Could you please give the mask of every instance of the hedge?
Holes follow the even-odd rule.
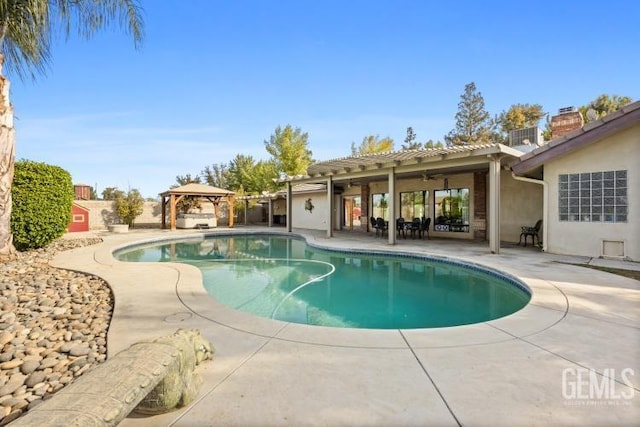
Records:
[[[20,160],[15,163],[15,169],[12,187],[12,204],[11,227],[15,247],[21,251],[43,247],[64,234],[71,219],[71,210],[74,197],[74,191],[71,176],[67,171],[57,166],[26,160]]]

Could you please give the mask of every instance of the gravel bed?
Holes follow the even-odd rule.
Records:
[[[107,283],[95,276],[54,268],[48,263],[58,252],[101,242],[99,237],[74,239],[58,239],[46,248],[20,253],[0,260],[0,426],[6,425],[106,359],[107,334],[112,314],[113,300],[111,291]]]

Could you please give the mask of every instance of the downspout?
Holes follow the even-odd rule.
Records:
[[[547,233],[548,227],[548,183],[543,180],[539,180],[535,179],[517,176],[515,172],[511,171],[512,178],[516,180],[541,185],[543,186],[543,244],[542,251],[547,253],[548,231]]]

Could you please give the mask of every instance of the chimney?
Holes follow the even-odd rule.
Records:
[[[87,185],[83,184],[75,184],[74,186],[75,200],[90,200],[91,191],[91,187]]]
[[[585,124],[581,114],[574,106],[568,107],[560,108],[557,115],[553,116],[551,119],[551,126],[552,138],[554,139],[580,128]]]

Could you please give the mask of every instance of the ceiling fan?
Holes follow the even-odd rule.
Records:
[[[425,182],[431,180],[435,180],[437,176],[436,174],[429,174],[425,172],[425,173],[422,174],[422,181]]]

